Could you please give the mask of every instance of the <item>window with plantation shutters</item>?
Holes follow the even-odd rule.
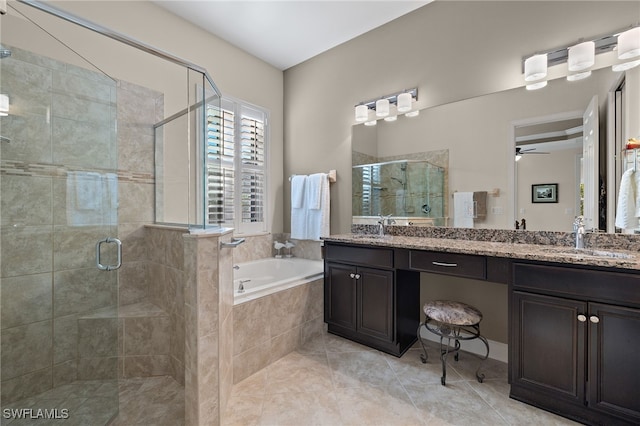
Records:
[[[260,233],[266,231],[266,181],[267,113],[262,109],[223,98],[220,108],[212,107],[207,110],[207,148],[208,152],[207,173],[207,211],[209,223],[222,226],[234,227],[238,234]]]

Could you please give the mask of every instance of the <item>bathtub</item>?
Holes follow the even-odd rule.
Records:
[[[234,294],[234,306],[261,297],[323,278],[324,272],[323,261],[297,258],[267,258],[238,264],[233,276]],[[244,293],[238,293],[240,282],[243,281]]]

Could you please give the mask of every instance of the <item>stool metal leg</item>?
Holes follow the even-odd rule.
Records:
[[[482,362],[488,358],[489,354],[489,345],[487,339],[479,334],[479,324],[478,326],[478,339],[480,339],[484,344],[486,348],[486,353],[484,357],[480,357],[481,360],[477,370],[476,371],[476,377],[479,383],[483,383],[485,376],[483,373],[479,373],[482,366]]]
[[[426,330],[426,326],[425,323],[421,323],[418,327],[417,332],[417,337],[419,341],[421,344],[423,350],[423,354],[420,355],[420,358],[423,364],[427,364],[428,356],[426,348],[420,332],[423,326]]]
[[[461,347],[460,340],[465,340],[480,339],[486,347],[486,353],[484,356],[476,355],[480,358],[481,362],[476,371],[476,378],[481,384],[486,376],[480,372],[482,361],[487,359],[489,355],[489,344],[485,337],[480,335],[479,324],[467,326],[456,326],[444,323],[438,323],[427,316],[422,324],[418,325],[417,336],[422,346],[423,352],[420,356],[422,363],[426,363],[428,359],[426,346],[420,333],[422,327],[435,334],[440,336],[440,356],[443,373],[441,379],[441,384],[446,386],[446,361],[449,353],[453,353],[455,362],[459,360],[459,351]],[[443,340],[447,339],[446,346]],[[451,342],[453,339],[453,346]]]

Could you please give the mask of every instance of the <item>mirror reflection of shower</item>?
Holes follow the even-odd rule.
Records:
[[[419,218],[444,218],[444,201],[445,169],[424,160],[399,160],[353,166],[352,171],[353,193],[353,216],[365,216],[392,215],[396,217]]]

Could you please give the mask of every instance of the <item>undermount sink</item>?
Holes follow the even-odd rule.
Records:
[[[590,249],[572,249],[560,250],[554,249],[553,252],[560,254],[576,255],[580,256],[601,257],[608,258],[627,259],[631,259],[635,257],[630,254],[611,251],[604,250]]]

